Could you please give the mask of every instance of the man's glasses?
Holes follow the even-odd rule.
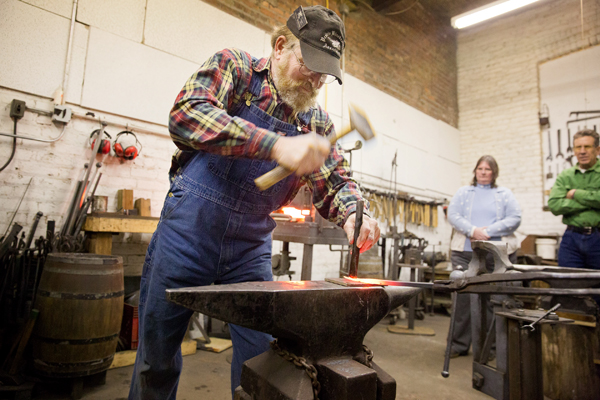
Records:
[[[574,146],[574,148],[573,148],[575,152],[580,152],[578,151],[584,150],[587,152],[592,151],[594,148],[595,147],[590,145],[586,145],[584,146]]]
[[[336,80],[336,77],[331,75],[319,73],[315,72],[311,70],[299,59],[294,50],[291,50],[295,56],[297,60],[299,65],[300,65],[299,70],[301,74],[309,78],[313,78],[315,76],[320,75],[319,82],[326,84],[330,84]]]

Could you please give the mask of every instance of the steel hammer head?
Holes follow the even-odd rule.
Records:
[[[350,126],[351,124],[350,131],[356,130],[360,134],[363,139],[368,140],[372,139],[375,135],[371,125],[367,117],[365,112],[355,105],[351,104],[349,106]]]

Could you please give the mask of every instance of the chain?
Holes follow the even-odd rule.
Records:
[[[366,364],[369,368],[372,368],[372,360],[374,356],[374,355],[373,351],[369,349],[366,345],[363,344],[363,351],[365,352]]]
[[[317,379],[317,371],[314,365],[308,363],[306,359],[302,357],[299,357],[287,351],[280,348],[276,339],[270,343],[271,348],[279,355],[286,360],[292,362],[299,367],[304,368],[312,383],[313,392],[315,400],[318,400],[318,395],[320,391],[321,386]]]

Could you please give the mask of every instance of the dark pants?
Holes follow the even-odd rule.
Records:
[[[564,233],[560,246],[558,256],[558,265],[563,267],[580,268],[596,269],[600,270],[600,232],[596,231],[589,235],[578,233],[567,229]]]
[[[471,317],[471,303],[469,294],[458,294],[456,309],[451,311],[455,314],[455,322],[452,340],[452,349],[454,352],[467,353],[471,345],[472,338]],[[454,268],[461,266],[466,272],[474,252],[467,252],[451,251],[451,261]],[[486,317],[488,327],[493,322],[493,310],[492,305],[488,302]],[[486,258],[486,269],[490,274],[494,268],[493,258],[490,253]],[[517,259],[517,254],[515,252],[508,256],[511,262],[515,263]]]

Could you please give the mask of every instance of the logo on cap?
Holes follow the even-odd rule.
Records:
[[[293,15],[299,30],[300,30],[305,26],[308,24],[303,8],[300,6],[294,11]]]
[[[335,30],[330,32],[326,32],[319,40],[324,43],[323,47],[336,53],[339,57],[341,56],[342,44],[343,39],[340,36]]]

